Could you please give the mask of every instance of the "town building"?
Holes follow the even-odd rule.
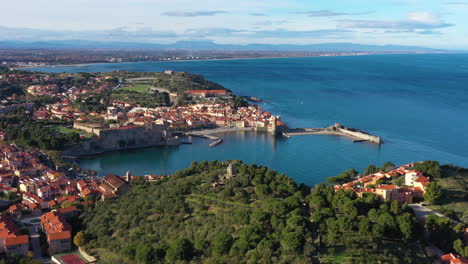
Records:
[[[407,203],[411,203],[418,199],[422,199],[425,192],[426,185],[430,182],[428,177],[424,176],[422,172],[413,170],[413,164],[407,164],[399,167],[399,168],[388,171],[379,172],[364,176],[359,177],[347,183],[334,186],[335,191],[342,189],[345,190],[350,189],[357,193],[358,196],[363,197],[365,194],[372,193],[377,195],[386,201],[391,201],[396,200]],[[400,176],[404,177],[404,186],[397,186],[393,184],[377,184],[380,182],[393,179]]]
[[[106,193],[109,193],[118,195],[122,195],[129,191],[130,187],[129,183],[128,183],[120,177],[116,176],[116,175],[111,173],[104,177],[102,183],[104,187],[100,189],[104,189]]]
[[[9,255],[14,254],[22,256],[27,256],[29,249],[29,239],[27,234],[21,234],[19,229],[16,225],[11,217],[3,214],[4,215],[0,215],[0,252]]]
[[[230,95],[230,93],[226,90],[190,90],[186,92],[188,95],[201,98],[214,97],[225,97]]]
[[[66,220],[65,216],[58,211],[54,210],[41,216],[41,225],[43,230],[47,237],[47,242],[48,246],[49,254],[54,254],[58,253],[67,252],[71,250],[71,233],[72,229],[70,224]]]

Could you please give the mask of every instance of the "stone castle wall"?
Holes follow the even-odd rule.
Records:
[[[88,133],[92,133],[93,134],[98,135],[99,128],[96,126],[91,126],[90,124],[86,124],[80,123],[75,122],[73,125],[73,128],[76,129],[84,131]]]
[[[104,129],[100,128],[94,128],[83,126],[74,126],[75,128],[83,130],[89,133],[93,133],[98,136],[86,142],[84,142],[65,151],[63,155],[79,155],[97,153],[108,151],[154,146],[165,145],[179,145],[179,139],[172,137],[171,131],[167,130],[165,125],[152,124],[144,127],[140,126],[121,128]]]

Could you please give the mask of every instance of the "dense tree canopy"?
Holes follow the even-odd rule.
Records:
[[[237,161],[232,161],[237,171],[235,178],[223,180],[229,162],[206,162],[193,163],[190,167],[156,183],[134,183],[130,192],[120,198],[98,203],[94,209],[86,209],[82,217],[85,228],[86,243],[85,248],[99,257],[102,263],[298,263],[313,263],[320,252],[322,263],[329,263],[326,256],[338,251],[345,252],[350,263],[425,263],[427,259],[419,244],[423,229],[408,206],[397,201],[386,202],[373,193],[359,197],[352,191],[335,190],[332,186],[322,184],[315,186],[312,192],[306,185],[297,186],[294,181],[284,175],[256,165],[249,166]],[[354,177],[357,173],[354,169],[342,173],[347,177]],[[456,247],[462,249],[457,241]]]
[[[60,150],[67,144],[79,143],[80,138],[78,133],[72,133],[64,134],[57,131],[46,123],[42,123],[31,120],[26,117],[4,117],[0,119],[0,129],[6,131],[7,135],[7,140],[28,148],[33,147],[37,147],[46,150]]]
[[[316,186],[313,192],[306,197],[312,212],[311,219],[314,226],[318,231],[322,246],[327,249],[329,254],[334,255],[334,248],[348,253],[350,263],[425,263],[425,256],[414,247],[414,243],[420,236],[421,231],[411,209],[405,204],[395,201],[390,203],[382,201],[378,196],[371,193],[359,198],[352,190],[339,190],[335,192],[332,186],[320,185]]]
[[[354,169],[350,169],[346,171],[344,171],[339,175],[335,177],[330,177],[326,180],[331,183],[336,183],[340,184],[348,182],[358,175],[358,172]]]
[[[428,203],[433,204],[438,204],[442,198],[444,193],[444,191],[442,187],[436,182],[430,182],[426,187],[426,193],[424,194],[424,198]]]
[[[155,263],[159,262],[172,263],[179,261],[189,261],[193,263],[278,263],[282,262],[309,263],[312,252],[312,231],[304,198],[304,193],[299,190],[294,181],[286,176],[256,165],[248,166],[239,162],[234,162],[237,171],[236,176],[215,187],[211,185],[225,175],[228,162],[209,162],[193,163],[190,168],[175,173],[172,177],[154,184],[134,184],[131,191],[117,200],[109,200],[84,213],[83,218],[87,240],[85,247],[92,249],[102,248],[113,253],[122,262]]]
[[[421,163],[418,163],[414,164],[414,169],[422,172],[426,175],[432,177],[439,178],[441,175],[441,170],[440,165],[438,161],[433,161],[429,160]]]
[[[365,170],[363,174],[365,176],[375,173],[379,171],[379,167],[378,169],[375,165],[369,165]]]
[[[426,218],[425,225],[426,230],[429,232],[429,237],[430,241],[446,252],[457,252],[462,255],[466,256],[468,248],[463,242],[463,236],[465,231],[466,225],[461,223],[455,224],[453,220],[445,217],[440,217],[435,215],[431,215]]]

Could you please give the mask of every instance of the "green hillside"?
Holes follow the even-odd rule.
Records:
[[[157,87],[165,88],[172,92],[180,92],[190,90],[228,90],[220,85],[210,81],[206,80],[203,76],[186,73],[180,72],[182,73],[175,73],[172,75],[165,74],[161,74],[158,76],[158,80],[154,81],[153,85]]]
[[[226,175],[229,162],[212,162],[192,163],[190,168],[179,171],[172,176],[156,183],[134,183],[131,191],[122,197],[97,204],[96,208],[87,210],[82,216],[86,239],[85,249],[100,259],[99,263],[358,263],[430,263],[422,249],[421,238],[421,227],[407,205],[395,201],[391,203],[384,202],[373,193],[361,198],[351,191],[334,191],[333,186],[317,185],[310,194],[310,188],[303,185],[297,186],[292,179],[263,167],[235,162],[236,176],[216,186],[212,185]]]
[[[135,85],[139,84],[148,85],[155,88],[167,90],[171,92],[183,92],[189,90],[229,90],[220,85],[213,82],[207,80],[201,75],[192,74],[184,72],[175,72],[172,74],[168,74],[160,72],[154,72],[150,73],[144,72],[113,72],[112,75],[115,75],[124,80],[131,85]]]
[[[85,231],[88,238],[87,248],[97,249],[102,263],[114,263],[123,262],[132,263],[136,260],[141,263],[154,263],[165,260],[166,264],[184,260],[196,263],[243,263],[248,260],[252,263],[279,263],[283,261],[290,263],[308,263],[312,240],[311,231],[304,202],[303,193],[298,190],[293,180],[263,167],[249,166],[240,163],[236,165],[238,172],[236,177],[225,182],[224,186],[211,187],[213,182],[226,173],[227,164],[218,162],[204,162],[178,172],[171,178],[156,184],[142,184],[134,186],[131,192],[115,201],[107,201],[99,205],[94,211],[85,213],[84,218],[87,227]]]

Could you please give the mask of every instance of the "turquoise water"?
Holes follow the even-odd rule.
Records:
[[[410,55],[385,55],[303,58],[178,62],[151,62],[108,64],[98,64],[81,67],[36,68],[37,70],[60,72],[100,72],[116,70],[143,71],[161,71],[167,69],[202,74],[208,79],[219,83],[240,95],[256,96],[267,101],[261,104],[264,108],[278,115],[291,127],[322,127],[338,122],[348,126],[362,129],[382,137],[385,143],[381,146],[365,143],[354,143],[346,138],[318,135],[289,138],[274,138],[267,134],[248,132],[225,134],[225,142],[214,148],[207,147],[209,142],[201,139],[194,139],[195,144],[169,148],[154,148],[112,153],[80,159],[81,167],[97,170],[101,174],[113,172],[122,174],[129,170],[136,174],[168,174],[188,166],[192,161],[236,159],[268,166],[293,178],[298,182],[310,184],[321,182],[327,177],[336,175],[343,170],[350,168],[363,169],[369,164],[381,165],[388,160],[398,164],[429,159],[468,167],[468,54],[415,54]]]

